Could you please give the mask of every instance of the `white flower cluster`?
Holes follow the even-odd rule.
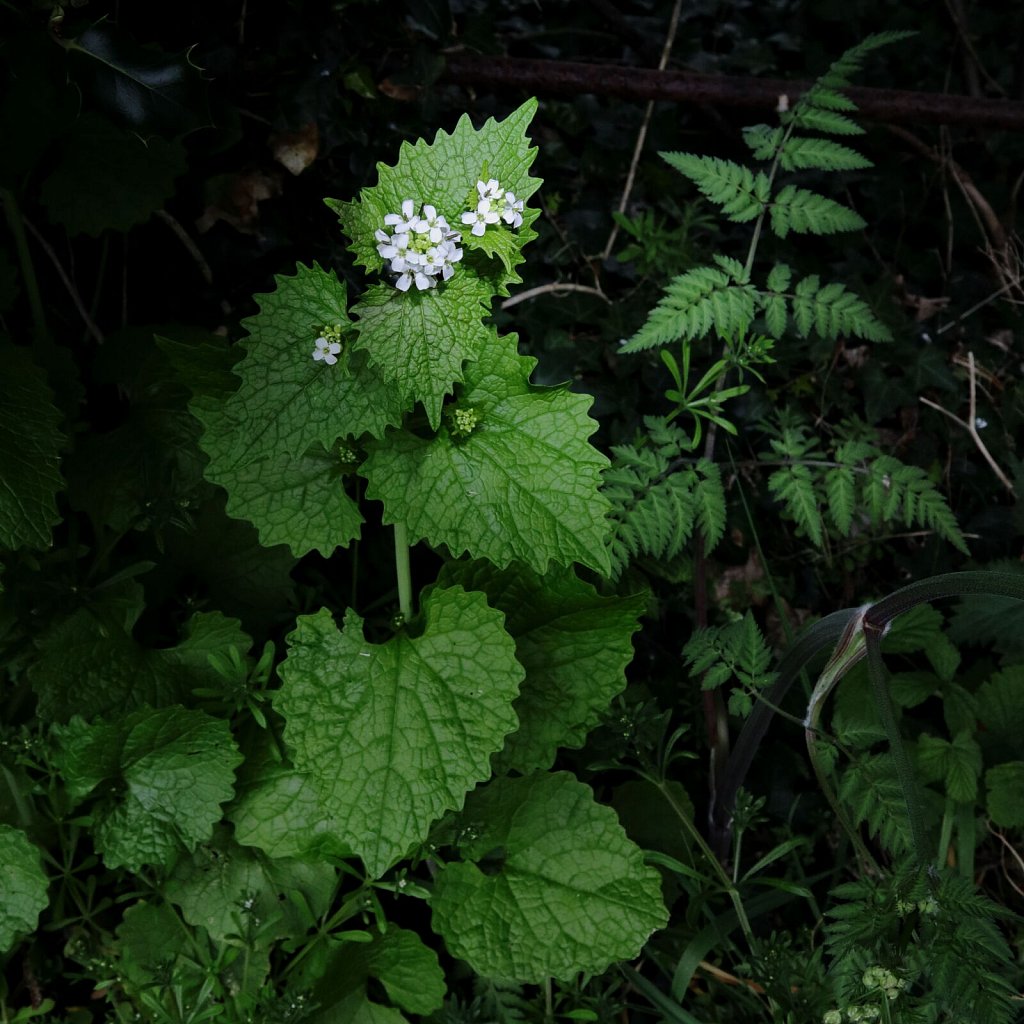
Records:
[[[452,277],[455,263],[462,259],[463,252],[458,246],[462,234],[451,229],[447,221],[432,205],[424,204],[419,214],[415,213],[415,203],[411,198],[402,202],[401,213],[388,213],[384,219],[385,229],[378,229],[375,233],[378,254],[389,263],[390,271],[398,275],[394,287],[406,292],[414,282],[418,291],[435,287],[439,279],[446,281]]]
[[[463,224],[471,227],[471,234],[482,237],[489,225],[503,221],[513,228],[518,228],[523,222],[524,201],[516,199],[514,193],[501,188],[498,181],[492,178],[486,182],[478,181],[476,187],[479,196],[475,210],[464,212],[461,219]]]

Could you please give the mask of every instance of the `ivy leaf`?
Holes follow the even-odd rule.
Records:
[[[125,867],[136,872],[145,864],[166,865],[183,844],[190,851],[212,835],[214,823],[222,817],[221,805],[233,795],[234,770],[243,759],[232,739],[228,723],[197,710],[171,707],[139,710],[118,720],[87,725],[79,718],[55,731],[62,750],[60,760],[68,790],[77,801],[93,794],[97,800],[92,812],[95,844],[108,868]]]
[[[447,988],[437,956],[413,931],[390,925],[385,933],[375,932],[371,942],[341,946],[331,956],[320,980],[314,987],[312,995],[317,1004],[326,1010],[336,1007],[354,994],[366,995],[366,984],[371,977],[380,983],[392,1003],[411,1014],[428,1015],[441,1008]],[[331,1020],[346,1019],[340,1013]]]
[[[987,800],[987,811],[994,822],[1001,827],[1014,828],[1024,825],[1024,761],[1019,760],[997,765],[986,772]]]
[[[286,719],[285,736],[298,770],[310,773],[332,826],[377,878],[415,842],[425,840],[430,824],[445,811],[461,806],[466,791],[490,774],[489,759],[517,723],[511,706],[524,673],[515,659],[513,641],[503,629],[501,613],[487,607],[484,596],[455,589],[429,591],[423,602],[423,633],[416,637],[401,632],[383,645],[368,644],[363,635],[362,619],[350,609],[340,633],[329,611],[301,617],[289,640],[289,654],[279,670],[283,683],[274,705]]]
[[[107,113],[144,137],[149,137],[154,133],[170,136],[178,136],[210,124],[205,83],[200,69],[190,62],[187,54],[171,55],[152,47],[141,46],[109,23],[101,22],[91,26],[75,38],[61,41],[69,54],[74,77],[85,86],[90,98],[102,105]]]
[[[58,428],[60,414],[53,404],[53,396],[42,371],[33,364],[25,348],[0,345],[0,380],[5,381],[0,393],[0,548],[15,549],[22,547],[45,549],[51,545],[51,529],[60,519],[56,503],[56,493],[60,490],[59,453],[64,439]]]
[[[182,144],[154,137],[147,144],[133,134],[117,128],[101,115],[86,113],[79,118],[64,138],[62,157],[41,187],[40,199],[51,221],[61,225],[72,235],[85,234],[98,237],[107,229],[123,232],[146,221],[174,194],[176,178],[186,171],[185,153]]]
[[[599,974],[614,962],[635,957],[651,933],[667,923],[658,872],[644,864],[642,852],[626,836],[612,808],[596,804],[589,787],[563,772],[499,779],[469,797],[460,820],[471,839],[460,847],[466,863],[449,863],[437,876],[433,900],[434,925],[453,955],[465,959],[478,974],[538,983],[550,977],[567,981],[580,971]]]
[[[343,350],[334,366],[312,358],[315,341],[325,327],[335,327],[343,337],[349,326],[345,285],[314,263],[311,269],[300,264],[294,277],[278,277],[276,291],[258,297],[262,311],[243,323],[249,333],[246,356],[235,369],[241,386],[223,402],[208,396],[197,397],[190,406],[205,428],[200,444],[210,459],[206,477],[228,490],[228,513],[255,523],[264,544],[287,543],[297,556],[315,548],[326,555],[357,537],[362,517],[341,483],[347,463],[334,452],[337,439],[369,433],[380,437],[387,425],[400,422],[405,406],[366,363],[365,355]]]
[[[481,322],[494,295],[508,295],[508,285],[521,281],[514,268],[522,261],[521,247],[537,236],[532,225],[540,211],[528,207],[523,210],[523,222],[514,234],[505,224],[491,225],[482,237],[463,232],[464,257],[450,281],[428,291],[400,293],[388,283],[371,289],[354,311],[360,316],[356,346],[367,351],[372,364],[397,385],[404,399],[411,396],[423,403],[432,427],[438,428],[443,397],[462,376],[462,363],[477,359],[490,334]],[[468,116],[463,116],[451,134],[440,131],[432,142],[403,143],[396,166],[378,164],[379,184],[362,190],[357,201],[344,203],[328,199],[328,205],[337,212],[345,233],[351,238],[357,264],[380,273],[386,264],[377,252],[374,232],[383,227],[385,215],[399,211],[405,199],[412,199],[418,213],[421,204],[432,204],[456,231],[462,228],[461,214],[476,207],[476,182],[493,178],[520,200],[530,199],[541,183],[528,173],[536,154],[524,133],[538,105],[530,99],[500,123],[491,118],[479,129],[474,129]],[[493,255],[499,256],[501,267],[494,267]]]
[[[223,680],[209,665],[210,654],[227,654],[232,646],[243,656],[251,649],[251,638],[241,630],[239,622],[215,612],[194,614],[186,625],[181,642],[176,647],[155,650],[141,646],[130,633],[141,607],[126,609],[113,602],[83,607],[45,632],[39,641],[40,655],[28,676],[39,698],[39,715],[49,721],[66,721],[75,713],[86,718],[151,705],[164,705],[184,699],[191,690],[198,687],[219,688]]]
[[[210,840],[200,844],[192,854],[179,860],[163,884],[162,890],[167,899],[179,906],[186,921],[193,926],[205,928],[214,939],[223,942],[229,935],[243,933],[242,920],[251,914],[263,924],[260,934],[268,944],[275,938],[302,938],[309,925],[291,895],[298,892],[313,915],[320,916],[328,909],[335,889],[336,870],[328,864],[294,859],[269,859],[235,842],[227,828],[221,825],[216,827]]]
[[[587,442],[597,425],[586,415],[592,398],[571,393],[567,388],[539,388],[527,383],[535,361],[517,355],[515,335],[498,338],[494,329],[479,362],[470,365],[454,409],[471,410],[479,425],[466,437],[454,437],[446,425],[431,439],[400,431],[367,445],[368,457],[361,470],[369,481],[368,496],[383,501],[385,523],[405,522],[412,540],[424,538],[433,545],[446,544],[455,555],[464,551],[503,566],[518,559],[542,574],[551,560],[563,565],[575,560],[607,574],[609,566],[606,544],[608,500],[599,492],[601,471],[609,461]]]
[[[33,932],[36,928],[39,914],[48,904],[47,894],[48,880],[42,868],[39,851],[23,831],[0,823],[0,864],[4,865],[0,877],[0,954],[10,950],[19,936]]]
[[[456,582],[468,590],[482,590],[491,606],[506,614],[506,628],[516,642],[516,657],[527,672],[514,707],[521,723],[494,760],[495,771],[515,770],[522,773],[551,767],[559,747],[580,747],[614,697],[626,687],[625,669],[634,656],[631,639],[647,601],[641,594],[628,597],[600,597],[592,586],[578,579],[571,570],[557,569],[542,577],[518,563],[500,571],[484,561],[450,563],[443,568],[439,582],[446,586]]]

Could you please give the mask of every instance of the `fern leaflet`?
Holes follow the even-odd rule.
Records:
[[[740,223],[750,221],[760,214],[768,202],[770,187],[769,178],[762,172],[755,173],[747,168],[732,162],[716,158],[676,152],[661,152],[661,156],[674,168],[694,182],[703,195],[721,207],[722,211],[729,219]]]
[[[809,190],[788,184],[778,192],[771,205],[771,228],[779,238],[785,238],[789,232],[823,234],[862,229],[866,224],[859,215],[838,203]]]

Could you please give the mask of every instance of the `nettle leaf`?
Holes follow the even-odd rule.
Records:
[[[987,789],[987,810],[994,823],[1001,827],[1014,828],[1024,825],[1024,761],[1019,760],[997,765],[986,772],[985,778]]]
[[[60,451],[64,438],[58,428],[60,414],[53,404],[53,396],[42,371],[34,365],[26,349],[7,345],[0,347],[0,378],[4,383],[0,393],[0,548],[15,549],[21,547],[44,549],[51,545],[51,527],[60,521],[55,496],[62,486],[59,468]]]
[[[483,561],[450,563],[442,569],[440,584],[458,583],[468,590],[485,592],[490,605],[506,614],[506,629],[516,641],[516,657],[527,672],[514,706],[520,725],[493,760],[496,771],[514,770],[523,773],[551,767],[559,747],[579,748],[615,696],[626,687],[625,669],[634,656],[631,639],[647,603],[643,595],[601,598],[592,586],[578,579],[570,570],[555,570],[542,577],[520,564],[500,570]]]
[[[218,825],[209,841],[200,844],[192,854],[181,858],[163,883],[162,890],[166,898],[180,907],[185,920],[194,926],[204,928],[216,941],[224,941],[230,934],[245,934],[244,919],[252,914],[265,926],[260,932],[266,942],[287,937],[301,938],[308,930],[308,921],[290,895],[298,892],[311,913],[318,917],[328,909],[334,894],[337,872],[329,864],[288,858],[270,859],[233,841],[228,827]]]
[[[482,237],[472,235],[468,227],[461,232],[465,255],[451,280],[427,291],[400,293],[388,283],[370,290],[354,311],[360,316],[356,346],[367,351],[372,363],[397,384],[403,396],[413,396],[423,403],[433,428],[439,425],[442,399],[456,381],[462,381],[461,363],[476,359],[490,334],[480,321],[494,295],[508,295],[508,285],[521,281],[514,268],[523,260],[520,249],[537,235],[532,226],[540,210],[524,208],[522,225],[514,232],[504,223],[489,226]],[[395,167],[378,164],[379,184],[362,190],[356,202],[328,201],[351,240],[357,263],[372,272],[383,272],[386,263],[377,252],[374,232],[384,227],[385,215],[400,212],[404,200],[413,199],[417,213],[422,204],[431,204],[455,230],[462,230],[461,215],[475,208],[477,181],[495,179],[518,200],[529,200],[541,183],[528,173],[536,152],[524,133],[536,109],[537,100],[529,100],[501,122],[490,119],[478,130],[464,114],[451,134],[440,131],[432,142],[403,143]]]
[[[601,973],[614,962],[635,957],[652,932],[668,923],[658,872],[644,864],[642,851],[627,838],[612,808],[597,804],[590,789],[567,772],[499,779],[470,795],[460,819],[465,834],[473,837],[459,846],[465,862],[447,864],[437,876],[432,903],[434,925],[452,954],[466,960],[478,974],[538,984],[549,977],[568,981],[578,972]]]
[[[447,810],[461,807],[466,791],[490,774],[489,759],[517,724],[512,705],[523,676],[500,613],[488,607],[483,595],[452,588],[431,590],[423,600],[423,633],[413,638],[403,631],[381,646],[364,640],[361,618],[350,609],[340,632],[328,610],[300,618],[289,640],[289,654],[279,670],[283,682],[274,705],[286,719],[285,736],[298,770],[311,774],[334,833],[342,836],[376,878],[426,834],[431,823]]]
[[[48,904],[47,894],[48,880],[42,868],[39,850],[22,831],[5,824],[0,824],[0,864],[4,865],[0,877],[0,954],[10,950],[19,936],[35,931],[39,914]]]
[[[339,946],[328,959],[322,976],[313,989],[312,997],[322,1009],[333,1009],[357,993],[365,997],[367,982],[372,978],[380,983],[392,1003],[408,1013],[427,1016],[442,1007],[447,989],[444,975],[435,952],[425,945],[415,932],[389,924],[386,933],[374,932],[371,942]],[[332,1020],[348,1019],[339,1012]]]
[[[550,561],[564,565],[576,560],[606,574],[610,566],[606,546],[608,501],[600,492],[600,473],[609,461],[587,441],[597,424],[586,414],[593,400],[562,387],[544,388],[529,385],[528,377],[536,361],[517,355],[515,335],[499,337],[491,327],[490,340],[479,361],[469,365],[453,409],[470,413],[478,423],[468,436],[455,436],[446,425],[431,439],[403,431],[391,433],[384,441],[367,443],[368,456],[360,471],[369,481],[367,497],[383,501],[385,523],[405,522],[412,540],[424,538],[433,545],[446,544],[453,553],[486,558],[502,567],[517,559],[543,574]]]
[[[235,769],[243,759],[233,741],[228,723],[197,710],[171,707],[140,710],[117,720],[86,725],[80,718],[54,730],[61,748],[60,760],[68,790],[78,802],[90,795],[97,799],[92,808],[94,842],[108,868],[125,867],[136,872],[145,864],[165,865],[182,846],[191,851],[212,835],[214,824],[222,817],[221,804],[232,798]]]
[[[250,336],[243,344],[247,354],[234,370],[242,383],[226,400],[198,396],[190,406],[205,428],[200,444],[210,459],[205,476],[228,490],[228,514],[254,522],[265,545],[287,543],[297,556],[315,548],[326,556],[358,535],[362,518],[354,501],[346,494],[342,480],[347,465],[335,446],[340,437],[381,436],[387,426],[401,421],[406,405],[367,363],[365,355],[342,348],[334,365],[313,359],[314,343],[325,328],[335,328],[343,339],[349,328],[346,287],[335,275],[314,263],[311,268],[298,264],[295,277],[277,277],[277,290],[257,297],[262,311],[244,322]]]
[[[97,237],[105,230],[125,231],[148,220],[174,194],[176,178],[186,171],[185,151],[180,142],[169,142],[156,136],[145,143],[134,134],[116,127],[99,114],[86,113],[78,119],[62,141],[62,157],[49,177],[42,183],[40,197],[51,222],[63,225],[70,235],[85,234]]]
[[[219,688],[224,681],[209,665],[210,654],[229,654],[232,647],[242,656],[251,649],[252,640],[240,627],[240,623],[217,612],[197,613],[186,624],[181,642],[173,648],[152,649],[141,646],[130,633],[141,607],[130,607],[127,611],[118,604],[96,604],[80,609],[45,632],[39,640],[40,656],[29,672],[29,678],[39,698],[39,714],[43,719],[62,722],[77,714],[87,718],[148,705],[164,705],[182,700],[196,687]]]
[[[982,770],[982,757],[980,748],[969,731],[962,731],[955,736],[952,742],[940,737],[923,734],[917,742],[917,764],[924,782],[942,781],[950,799],[960,802],[973,802],[977,794],[977,783]]]

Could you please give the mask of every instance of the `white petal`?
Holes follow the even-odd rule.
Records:
[[[446,264],[442,269],[442,276],[444,281],[448,281],[452,277],[454,273],[454,268],[450,264]]]
[[[391,271],[397,273],[401,273],[407,270],[408,263],[406,259],[400,255],[393,257],[390,266]]]
[[[401,275],[395,282],[395,287],[399,290],[404,292],[408,290],[412,282],[411,275],[407,272]]]
[[[477,219],[476,212],[468,211],[461,214],[461,222],[466,225],[475,224]]]
[[[415,283],[418,290],[425,290],[431,287],[432,282],[429,277],[418,271],[415,275]]]
[[[423,216],[429,221],[435,221],[437,214],[436,208],[426,203],[423,207]]]
[[[334,355],[340,354],[342,348],[341,344],[337,342],[332,342],[329,346],[329,352]]]
[[[337,363],[337,359],[335,355],[331,354],[325,354],[323,357],[325,362],[329,365],[333,365]]]
[[[483,236],[486,230],[486,223],[481,220],[475,223],[471,233],[476,236]]]
[[[398,214],[390,213],[385,215],[384,220],[385,225],[391,226],[396,225],[402,222],[402,217]]]
[[[430,241],[434,242],[435,244],[441,242],[443,237],[443,230],[438,226],[434,226],[430,228],[429,235]]]
[[[377,229],[374,236],[377,241],[385,243],[389,242],[391,236],[386,232],[381,229]]]
[[[325,359],[326,353],[321,349],[317,348],[312,354],[314,360],[319,361]]]
[[[405,199],[402,204],[402,214],[405,220],[411,220],[414,215],[414,201],[411,199]]]

